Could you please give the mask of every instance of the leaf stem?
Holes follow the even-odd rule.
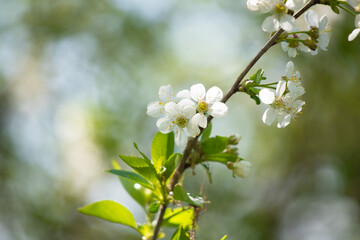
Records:
[[[350,14],[355,17],[356,17],[356,14],[351,11],[345,7],[341,6],[343,5],[338,5],[338,7],[342,9],[346,12]]]
[[[273,46],[276,45],[276,42],[279,37],[284,31],[283,29],[279,29],[268,41],[264,46],[250,62],[241,73],[237,78],[232,86],[226,94],[222,99],[221,102],[226,103],[230,97],[237,93],[241,83],[246,75],[263,55]],[[169,192],[173,190],[176,184],[187,167],[192,166],[186,163],[190,156],[192,150],[197,144],[197,140],[203,131],[205,129],[201,129],[200,134],[194,138],[189,139],[183,153],[183,155],[172,177],[168,186]],[[156,223],[153,235],[152,240],[156,240],[162,223],[165,211],[167,207],[167,203],[165,202],[160,206],[159,213],[157,217]],[[320,3],[320,0],[311,0],[303,6],[300,10],[293,15],[296,19],[300,16],[307,10],[314,5]],[[209,127],[209,124],[213,118],[211,115],[207,119]]]

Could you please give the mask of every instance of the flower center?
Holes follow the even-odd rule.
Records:
[[[175,124],[181,128],[185,128],[189,121],[189,119],[184,116],[178,116],[176,119],[176,120]]]
[[[289,47],[291,48],[295,48],[299,46],[299,42],[297,41],[292,41],[289,43]]]
[[[280,3],[275,5],[275,9],[274,10],[275,14],[280,15],[286,14],[288,10],[283,3]]]
[[[206,113],[208,111],[209,105],[208,103],[201,101],[199,101],[197,105],[197,110],[202,113]]]

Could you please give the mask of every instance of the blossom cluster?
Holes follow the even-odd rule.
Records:
[[[290,123],[291,119],[296,119],[302,110],[302,106],[306,103],[298,98],[304,94],[305,90],[301,84],[301,79],[299,71],[297,71],[293,63],[294,62],[289,61],[286,66],[286,76],[283,76],[281,80],[278,82],[275,93],[267,88],[262,89],[259,93],[260,100],[265,104],[269,105],[269,106],[264,113],[262,119],[265,124],[270,125],[277,119],[277,128],[284,128]]]
[[[221,101],[223,94],[222,90],[215,86],[211,87],[207,92],[203,84],[196,84],[191,86],[190,90],[183,90],[175,94],[171,85],[161,86],[158,94],[159,100],[150,102],[147,107],[147,114],[152,117],[159,118],[156,124],[159,129],[159,131],[165,134],[174,131],[175,135],[175,144],[180,147],[185,147],[188,137],[195,137],[200,134],[200,128],[207,128],[207,116],[211,115],[212,117],[217,118],[226,117],[229,108],[223,103]]]

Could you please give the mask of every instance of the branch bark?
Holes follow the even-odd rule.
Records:
[[[268,41],[264,46],[250,62],[237,78],[233,85],[222,99],[221,102],[226,103],[230,98],[232,96],[237,93],[241,83],[246,75],[263,55],[273,46],[275,45],[279,37],[284,31],[283,29],[279,29]],[[183,155],[170,181],[168,188],[169,192],[173,190],[175,185],[177,184],[181,176],[187,167],[186,163],[191,153],[197,142],[197,141],[203,130],[202,128],[200,133],[197,137],[189,139],[183,153]],[[162,223],[165,211],[167,207],[167,202],[162,204],[159,210],[154,231],[154,236],[153,234],[152,240],[156,240]],[[293,15],[296,18],[300,17],[302,14],[314,5],[320,3],[320,0],[311,0],[302,7],[302,8]],[[212,116],[207,117],[208,125],[213,118]]]

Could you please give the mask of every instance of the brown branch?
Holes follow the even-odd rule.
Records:
[[[237,78],[236,80],[225,96],[222,98],[221,102],[226,103],[231,96],[238,92],[241,83],[244,78],[261,57],[273,46],[275,45],[279,37],[284,31],[283,29],[279,29],[268,41],[264,46],[250,62]],[[183,155],[171,179],[168,187],[169,191],[172,191],[174,187],[178,182],[181,176],[188,166],[186,163],[193,149],[196,145],[197,139],[202,134],[203,128],[200,133],[197,137],[189,139],[183,153]],[[154,233],[152,240],[156,240],[159,232],[165,211],[167,206],[167,202],[162,204],[159,211],[160,211],[157,217]],[[311,0],[305,5],[297,12],[293,16],[297,18],[314,5],[320,3],[320,0]],[[212,116],[207,117],[208,125],[213,118]]]

